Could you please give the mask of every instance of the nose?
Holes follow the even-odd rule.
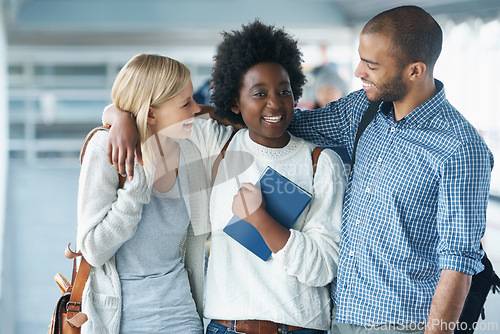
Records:
[[[360,78],[364,76],[364,75],[363,71],[364,72],[362,68],[362,64],[363,65],[361,61],[360,61],[357,66],[355,71],[354,74],[357,78]]]
[[[277,94],[270,94],[267,101],[267,106],[272,109],[276,108],[280,108],[279,107],[280,102],[278,96],[275,95]]]
[[[194,115],[200,112],[201,110],[201,108],[199,104],[193,99],[193,103],[192,114]]]

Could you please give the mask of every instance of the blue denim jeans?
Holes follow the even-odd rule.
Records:
[[[234,329],[234,321],[232,328],[229,328],[222,325],[212,320],[209,324],[207,328],[206,334],[237,334],[241,332],[236,332]],[[304,329],[292,331],[287,331],[286,328],[286,324],[284,330],[279,333],[282,334],[289,334],[287,333],[294,334],[327,334],[327,331],[318,330],[312,329]]]

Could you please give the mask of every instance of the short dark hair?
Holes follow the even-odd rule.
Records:
[[[363,28],[362,33],[368,34],[377,33],[390,37],[393,43],[393,53],[402,67],[414,62],[423,62],[432,71],[442,49],[442,31],[440,26],[430,14],[421,8],[416,6],[401,6],[383,12],[372,18]]]
[[[280,64],[289,74],[291,88],[296,102],[301,97],[303,86],[306,80],[302,70],[302,53],[298,50],[297,42],[286,32],[271,25],[266,25],[256,20],[248,25],[243,25],[241,30],[222,33],[223,41],[218,45],[216,56],[214,56],[215,62],[212,72],[212,95],[211,100],[215,105],[215,112],[216,116],[227,119],[231,122],[237,124],[245,124],[240,114],[234,114],[230,109],[235,106],[235,101],[239,94],[244,74],[253,66],[263,62],[271,62]]]

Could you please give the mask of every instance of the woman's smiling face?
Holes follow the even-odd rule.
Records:
[[[271,62],[264,62],[256,64],[252,67],[243,75],[242,84],[235,105],[232,109],[234,113],[241,113],[243,120],[248,128],[250,137],[255,142],[264,146],[277,148],[286,146],[290,137],[286,131],[294,115],[294,110],[295,102],[291,87],[288,73],[280,64]]]
[[[153,127],[156,132],[163,136],[176,139],[186,138],[189,137],[194,120],[195,114],[199,112],[200,108],[193,98],[193,86],[191,80],[179,94],[163,103],[157,107],[150,107],[151,111],[149,112],[154,115],[154,119],[148,119],[149,124]]]

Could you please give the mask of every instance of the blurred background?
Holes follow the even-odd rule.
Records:
[[[110,102],[110,90],[116,74],[124,63],[137,53],[154,52],[180,60],[190,68],[198,102],[205,103],[215,46],[221,41],[221,30],[237,29],[255,18],[285,28],[297,39],[303,52],[308,83],[299,106],[306,108],[322,105],[362,86],[352,73],[358,61],[357,48],[358,35],[365,22],[379,12],[406,3],[394,0],[228,0],[0,0],[0,162],[0,334],[46,332],[56,300],[61,293],[52,279],[57,271],[70,278],[71,262],[62,254],[68,242],[74,242],[76,234],[76,207],[79,170],[78,155],[85,133],[101,122],[102,109]],[[498,78],[500,53],[500,0],[416,0],[410,3],[423,7],[437,19],[444,31],[443,51],[435,69],[435,77],[444,82],[448,99],[478,129],[497,159],[497,165],[493,172],[486,233],[482,243],[500,273],[500,82]],[[500,333],[500,295],[490,295],[487,302],[485,323],[496,322],[496,326],[476,333]]]

